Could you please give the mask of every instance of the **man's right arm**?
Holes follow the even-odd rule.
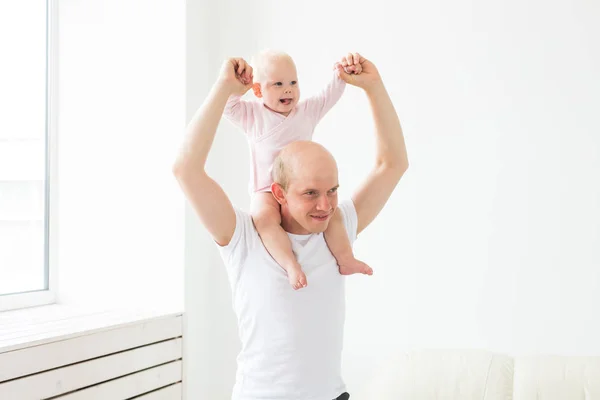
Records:
[[[230,95],[242,93],[248,90],[252,83],[252,69],[241,59],[230,59],[223,66],[220,79],[213,86],[209,95],[203,104],[198,110],[188,125],[183,145],[179,155],[173,166],[173,172],[186,196],[205,227],[217,243],[222,246],[229,244],[234,233],[236,224],[235,212],[231,203],[224,191],[206,172],[205,167],[206,161],[214,139],[216,131],[228,99]]]

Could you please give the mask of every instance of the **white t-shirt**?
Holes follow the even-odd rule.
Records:
[[[327,246],[323,234],[299,235],[289,234],[293,249],[307,277],[308,286],[295,292],[289,283],[286,272],[271,257],[262,243],[249,214],[236,209],[236,225],[234,233],[229,245],[219,248],[227,269],[233,297],[233,307],[237,317],[242,349],[238,356],[238,367],[232,400],[333,400],[346,390],[341,374],[341,361],[345,312],[345,279],[339,272],[336,261]],[[343,215],[343,219],[351,244],[356,240],[357,216],[353,201],[347,200],[337,206]]]

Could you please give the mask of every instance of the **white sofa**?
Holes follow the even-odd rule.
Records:
[[[479,400],[600,400],[600,357],[578,357],[544,356],[513,357],[495,353],[477,350],[429,350],[412,352],[392,357],[380,365],[374,373],[375,379],[370,381],[366,390],[370,393],[358,395],[356,399],[385,400],[432,400],[436,399]]]

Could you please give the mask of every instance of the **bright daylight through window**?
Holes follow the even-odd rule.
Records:
[[[11,295],[49,290],[48,234],[49,218],[48,190],[50,172],[48,167],[49,107],[49,54],[48,5],[46,0],[0,1],[0,48],[2,52],[2,61],[0,65],[0,164],[0,304]]]

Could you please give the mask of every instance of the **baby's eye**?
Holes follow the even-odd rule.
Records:
[[[282,82],[277,82],[276,81],[275,86],[282,86]]]
[[[291,83],[292,85],[296,85],[297,83],[297,81],[292,81]]]

